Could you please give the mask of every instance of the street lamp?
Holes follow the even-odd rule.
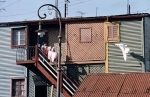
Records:
[[[39,29],[35,31],[38,33],[38,36],[43,37],[43,35],[45,35],[46,30],[41,29],[41,22],[39,22]]]
[[[57,15],[59,22],[59,37],[58,35],[59,42],[58,40],[59,44],[58,42],[59,46],[59,50],[58,57],[58,61],[57,72],[58,70],[57,75],[57,97],[60,97],[60,88],[61,84],[60,81],[61,83],[60,77],[61,79],[61,65],[60,67],[61,61],[61,38],[62,40],[61,31],[61,14],[58,8],[55,6],[51,4],[46,4],[42,5],[38,10],[38,16],[40,19],[45,19],[47,15],[45,13],[43,14],[44,16],[43,17],[39,15],[41,14],[39,14],[41,12],[39,12],[41,8],[46,6],[51,7],[52,7],[52,10],[54,10],[58,13],[58,17]],[[40,32],[40,29],[39,30]]]
[[[37,43],[39,46],[39,37],[44,37],[42,36],[46,34],[45,33],[49,31],[42,29],[41,30],[41,26],[42,22],[39,22],[39,29],[34,32],[36,32],[38,36]]]

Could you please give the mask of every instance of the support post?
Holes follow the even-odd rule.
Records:
[[[61,80],[60,76],[61,78],[61,38],[62,40],[61,31],[61,14],[58,8],[58,4],[57,6],[58,0],[56,0],[56,6],[55,6],[51,4],[45,4],[41,6],[38,10],[38,17],[42,19],[45,19],[46,18],[46,14],[45,13],[43,17],[41,16],[40,16],[39,12],[41,8],[45,6],[49,6],[53,8],[54,8],[54,9],[57,13],[56,17],[57,16],[58,17],[59,27],[59,37],[58,35],[59,42],[58,40],[59,44],[59,48],[58,59],[57,75],[57,97],[60,97],[61,87],[61,82],[62,84]]]
[[[38,43],[35,47],[35,63],[37,67],[38,59]]]

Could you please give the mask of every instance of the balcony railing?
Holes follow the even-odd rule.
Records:
[[[35,46],[21,47],[17,48],[16,55],[16,61],[21,61],[19,62],[26,61],[25,64],[27,61],[27,63],[32,60],[35,64],[36,66],[39,62],[40,64],[41,65],[47,70],[45,71],[48,71],[56,80],[57,78],[57,72],[56,68],[53,67],[56,67],[51,65],[53,64],[50,64],[48,57],[45,55],[44,54],[38,47],[37,45]],[[79,83],[74,80],[73,82],[64,72],[63,70],[62,72],[62,84],[67,91],[69,92],[73,95],[79,85]]]
[[[35,46],[29,46],[27,47],[18,47],[16,51],[16,61],[25,61],[32,60],[32,59],[35,55],[35,49],[36,51]]]

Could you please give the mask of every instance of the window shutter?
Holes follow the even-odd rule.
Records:
[[[113,30],[112,28],[113,32],[113,40],[118,40],[118,32],[119,34],[118,29],[118,25],[113,25]]]
[[[119,37],[119,24],[110,23],[108,24],[107,25],[107,32],[108,30],[107,35],[107,40],[110,42],[118,42],[120,38]]]
[[[107,35],[108,40],[112,40],[113,38],[113,32],[112,27],[114,26],[110,25],[109,25],[107,26],[108,30],[108,37]]]

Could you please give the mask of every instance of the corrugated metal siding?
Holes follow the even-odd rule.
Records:
[[[16,49],[11,49],[10,44],[11,46],[11,32],[10,34],[11,30],[10,27],[7,27],[3,28],[5,27],[2,28],[1,26],[0,31],[0,97],[10,97],[10,78],[13,77],[22,77],[26,75],[25,72],[25,67],[17,65],[16,64]]]
[[[147,69],[145,71],[149,72],[150,70],[150,60],[149,62],[150,58],[150,18],[149,17],[145,17],[144,19],[144,23],[143,27],[144,25],[145,39],[145,67],[146,65],[145,69]]]
[[[77,64],[73,65],[68,65],[67,68],[67,74],[71,77],[77,81],[81,83],[84,79],[87,74],[90,73],[104,73],[105,69],[105,68],[104,64],[90,64],[82,65],[84,64],[80,65],[75,65]]]
[[[28,78],[28,87],[27,85],[28,89],[28,97],[34,97],[35,91],[35,85],[47,85],[47,84],[46,80],[36,68],[37,67],[31,67],[29,68],[28,69],[28,75],[29,73]],[[50,89],[49,88],[49,90],[50,90]]]
[[[49,83],[52,83],[47,81],[49,80],[46,80],[46,79],[41,72],[36,69],[36,67],[32,67],[28,68],[28,97],[34,97],[35,91],[35,86],[47,85],[47,97],[50,97],[51,88],[51,84]],[[55,89],[54,87],[53,96],[53,97],[57,97],[56,87]],[[61,96],[62,97],[64,97],[62,93]]]
[[[141,20],[136,20],[138,21],[121,21],[120,30],[121,39],[121,43],[126,44],[130,49],[130,53],[133,53],[134,56],[133,56],[129,54],[128,57],[127,61],[124,61],[123,57],[122,52],[119,48],[114,45],[116,43],[109,43],[108,50],[109,72],[142,72],[142,68],[143,62],[142,63],[143,59],[142,61],[143,55],[142,57],[143,53],[142,42],[142,37],[143,33],[141,29],[142,29],[142,24]]]

